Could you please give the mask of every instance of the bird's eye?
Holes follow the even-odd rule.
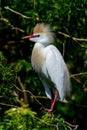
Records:
[[[34,36],[36,37],[40,37],[39,33],[38,35]]]

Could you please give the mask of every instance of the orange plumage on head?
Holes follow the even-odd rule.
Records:
[[[36,26],[34,28],[34,33],[40,33],[45,32],[43,33],[51,32],[52,32],[52,31],[49,25],[47,24],[41,23],[39,24],[40,23],[36,24]]]

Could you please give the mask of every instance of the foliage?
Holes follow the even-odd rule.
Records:
[[[67,126],[63,118],[59,117],[61,116],[56,117],[52,117],[52,115],[50,114],[46,114],[40,119],[34,116],[36,115],[35,112],[32,111],[28,108],[12,108],[5,112],[4,119],[3,117],[3,122],[0,123],[0,130],[11,130],[9,129],[16,130],[14,129],[19,130],[42,130],[40,129],[45,130],[53,130],[57,129],[62,130],[69,130],[68,124]]]
[[[42,117],[39,121],[38,120],[37,127],[36,126],[37,130],[41,130],[39,129],[46,130],[44,129],[49,130],[47,129],[52,130],[58,129],[63,130],[68,130],[68,127],[65,122],[64,119],[59,116],[55,117],[52,117],[52,115],[48,113],[43,116]]]
[[[56,115],[60,113],[66,120],[70,121],[75,124],[79,124],[81,129],[87,129],[87,120],[85,119],[87,106],[86,97],[87,99],[87,41],[83,40],[81,41],[77,40],[82,38],[87,40],[87,0],[72,0],[74,1],[66,0],[46,0],[48,1],[40,0],[28,0],[24,1],[20,0],[12,0],[14,1],[4,0],[6,1],[1,0],[0,13],[0,69],[0,103],[19,106],[18,102],[14,96],[13,91],[16,90],[13,84],[17,87],[21,89],[20,84],[17,80],[18,75],[21,79],[23,90],[26,89],[31,92],[35,95],[41,96],[45,96],[44,90],[38,78],[38,76],[33,70],[31,66],[30,59],[33,45],[30,41],[21,39],[24,36],[28,34],[33,32],[33,28],[37,22],[43,22],[47,23],[51,25],[56,36],[55,45],[64,55],[64,58],[68,66],[71,75],[72,93],[69,106],[66,104],[62,104],[58,101],[55,108],[56,110]],[[29,97],[31,96],[28,92],[28,101],[31,107],[35,111],[37,111],[38,115],[42,117],[40,122],[39,120],[37,124],[37,129],[44,127],[45,125],[41,124],[44,117],[41,113],[38,108],[40,107],[36,101]],[[10,109],[10,106],[5,108],[2,104],[0,107],[0,114],[2,117],[5,110]],[[16,93],[19,100],[22,101],[23,99],[22,92],[17,91]],[[40,98],[39,101],[48,107],[49,100],[45,100]],[[46,114],[46,118],[50,117]],[[48,123],[51,123],[48,118]],[[75,41],[73,37],[77,39]],[[76,73],[78,75],[72,75]],[[21,125],[19,122],[19,128]],[[63,34],[69,35],[67,36]],[[4,119],[2,118],[4,122]]]
[[[35,120],[34,122],[34,117],[35,113],[34,113],[29,109],[17,108],[13,108],[5,112],[5,117],[4,115],[3,121],[0,125],[0,130],[5,130],[3,129],[7,130],[11,130],[9,129],[16,130],[14,129],[19,130],[25,130],[32,129],[34,126]]]
[[[13,97],[14,95],[13,94],[14,90],[13,83],[17,82],[16,81],[16,71],[15,73],[14,68],[12,64],[9,65],[7,62],[6,58],[3,56],[2,52],[0,52],[0,103],[5,104],[5,103],[9,104],[7,103],[11,104],[15,104],[15,99]],[[0,112],[2,112],[2,110],[6,110],[6,108],[0,106]]]

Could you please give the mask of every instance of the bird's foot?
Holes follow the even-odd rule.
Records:
[[[50,107],[50,110],[49,108],[41,107],[40,110],[42,110],[42,109],[49,113],[53,113],[53,111]]]
[[[47,108],[44,107],[43,109],[47,112],[52,114],[53,113],[53,109],[49,108],[51,109]]]
[[[51,119],[55,118],[54,117],[54,111],[52,109],[46,108],[42,108],[44,109],[46,113],[51,114]]]

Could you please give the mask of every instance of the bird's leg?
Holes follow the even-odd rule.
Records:
[[[53,102],[53,99],[51,99],[51,106]]]
[[[58,96],[58,90],[56,90],[54,97],[54,99],[52,99],[51,104],[50,112],[51,111],[53,111],[55,104],[56,100]]]
[[[51,112],[53,111],[57,97],[58,97],[58,90],[56,90],[54,97],[51,101],[51,108],[49,109],[45,108],[46,111]]]

